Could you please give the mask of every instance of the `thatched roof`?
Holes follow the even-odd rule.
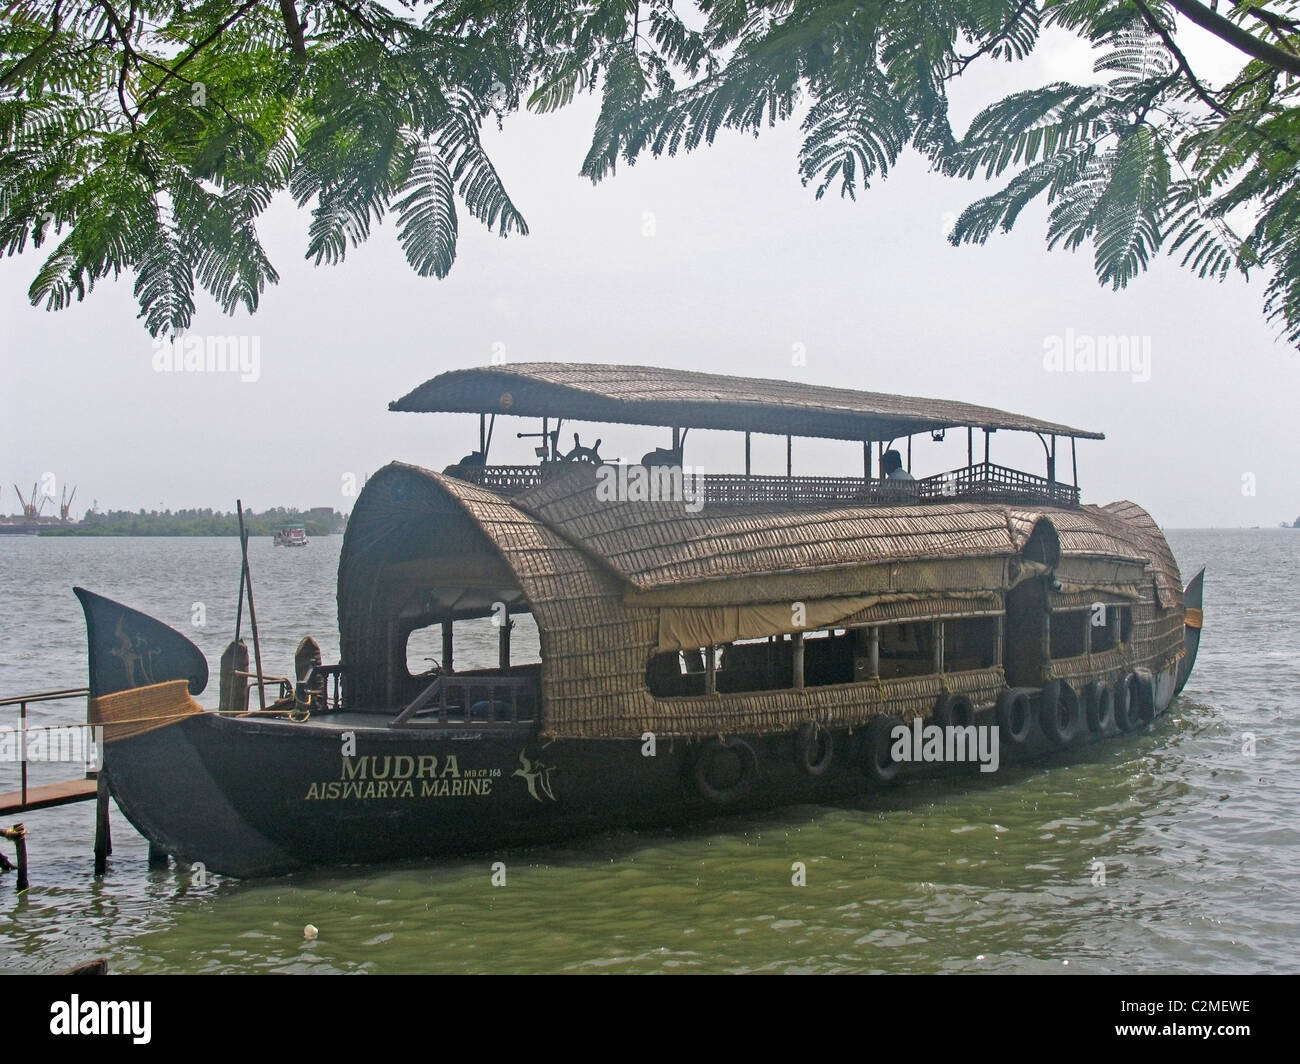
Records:
[[[339,613],[347,698],[351,705],[383,705],[383,662],[395,600],[391,596],[420,556],[459,558],[490,551],[505,565],[490,584],[511,583],[521,592],[538,625],[545,665],[541,675],[544,731],[565,736],[637,736],[648,727],[667,736],[789,730],[809,718],[854,725],[875,711],[852,686],[758,692],[743,699],[653,699],[646,685],[645,669],[662,640],[664,614],[681,621],[686,611],[753,603],[845,598],[847,610],[870,601],[854,623],[889,623],[907,616],[933,616],[957,599],[964,610],[993,608],[1023,562],[1058,559],[1083,594],[1094,581],[1125,592],[1150,563],[1159,589],[1177,585],[1177,569],[1153,521],[1134,504],[1037,511],[990,505],[837,508],[818,511],[777,507],[686,513],[681,504],[597,503],[590,470],[581,470],[513,499],[444,475],[396,462],[371,476],[354,509],[340,558]],[[944,683],[988,685],[979,696],[992,698],[1004,680],[998,670],[908,680],[911,712],[925,713]],[[1181,614],[1169,614],[1164,635],[1171,645],[1181,639]]]
[[[510,365],[452,371],[436,376],[389,406],[393,411],[481,413],[563,418],[589,422],[717,429],[876,442],[939,429],[966,427],[1023,431],[1102,440],[1103,434],[970,404],[810,385],[806,383],[647,367],[571,363],[521,363]]]
[[[963,503],[898,506],[842,506],[820,509],[793,506],[709,507],[691,514],[681,502],[603,502],[598,495],[594,468],[586,465],[517,496],[511,501],[643,593],[748,578],[865,567],[900,561],[914,562],[1019,556],[1041,516],[996,505]],[[974,575],[957,576],[957,586]]]

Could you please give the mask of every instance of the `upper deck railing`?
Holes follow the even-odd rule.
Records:
[[[1070,507],[1079,505],[1078,487],[992,463],[986,462],[912,481],[854,477],[702,474],[704,505],[734,506],[779,503],[821,506],[837,504],[895,506],[930,502],[973,501],[1007,503],[1035,503]],[[574,467],[564,462],[541,465],[490,466],[450,466],[444,473],[509,496],[540,485],[544,479],[570,471]]]

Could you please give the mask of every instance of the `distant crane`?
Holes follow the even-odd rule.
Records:
[[[77,488],[74,484],[70,493],[65,483],[63,490],[59,508],[60,521],[64,523],[68,522],[71,508],[76,492]]]
[[[18,495],[24,517],[29,520],[35,520],[39,518],[45,504],[48,500],[47,497],[38,495],[39,483],[33,483],[30,500],[24,498],[22,493],[15,483],[13,486],[15,491]]]

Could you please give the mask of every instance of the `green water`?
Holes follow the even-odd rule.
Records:
[[[1064,972],[1294,971],[1300,968],[1300,835],[1295,828],[1300,750],[1290,706],[1299,681],[1296,586],[1300,532],[1171,532],[1184,572],[1208,562],[1205,642],[1193,683],[1153,731],[1091,748],[1071,761],[1044,762],[953,782],[918,781],[854,802],[715,821],[684,832],[602,834],[557,847],[379,868],[334,869],[276,880],[195,882],[187,867],[148,871],[145,844],[115,812],[115,855],[102,883],[90,876],[90,805],[29,815],[34,885],[19,899],[9,878],[0,880],[0,967],[35,971],[105,954],[114,971],[167,972]],[[178,616],[197,594],[218,598],[229,570],[220,541],[99,541],[32,541],[23,545],[25,568],[46,567],[46,587],[98,566],[118,582],[99,589],[144,607],[167,583],[157,570],[172,563],[190,579],[168,608]],[[66,656],[61,682],[78,682],[85,662],[75,608],[43,617],[14,568],[0,595],[26,637],[9,627],[0,646],[1,688],[32,687],[37,662]],[[269,605],[305,576],[271,554],[257,572],[277,655],[301,635],[289,605]],[[313,541],[313,582],[325,588],[332,578],[329,541]],[[316,632],[328,630],[329,599],[314,599]],[[1242,755],[1246,730],[1258,737],[1255,757]],[[33,634],[43,639],[44,657],[28,654]],[[164,564],[154,551],[184,554]]]

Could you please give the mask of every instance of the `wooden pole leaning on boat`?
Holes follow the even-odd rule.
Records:
[[[262,710],[266,709],[265,692],[259,635],[255,610],[251,572],[248,560],[247,536],[245,528],[242,507],[242,500],[237,500],[237,508],[242,560],[241,585],[247,592],[250,620],[253,637],[259,699],[259,705]]]

